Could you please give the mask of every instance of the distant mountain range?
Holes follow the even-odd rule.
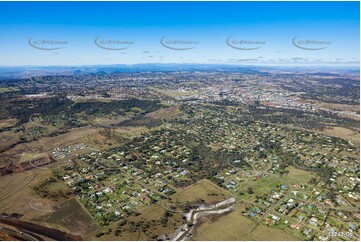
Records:
[[[133,64],[133,65],[117,64],[113,65],[100,65],[78,66],[38,66],[0,67],[0,80],[26,78],[30,76],[43,75],[53,75],[57,74],[66,75],[77,75],[97,73],[102,72],[106,73],[147,72],[162,72],[185,71],[218,71],[222,72],[233,71],[231,72],[238,71],[244,73],[262,73],[274,70],[282,71],[290,71],[294,73],[303,72],[330,72],[337,70],[337,74],[350,73],[359,74],[359,67],[339,67],[341,68],[333,67],[296,67],[276,66],[272,67],[268,66],[261,66],[221,64]]]

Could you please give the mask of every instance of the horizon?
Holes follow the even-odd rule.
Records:
[[[256,71],[263,69],[266,71],[269,70],[297,71],[324,72],[359,72],[361,67],[357,66],[274,66],[270,66],[230,64],[211,64],[177,63],[141,63],[139,64],[127,64],[91,65],[57,66],[0,66],[0,80],[9,78],[12,79],[17,79],[32,76],[51,76],[59,74],[64,75],[91,75],[95,73],[104,73],[108,74],[125,73],[136,73],[159,72],[218,72],[222,73],[233,72],[241,72],[247,69]]]
[[[12,66],[0,65],[0,68],[64,68],[87,67],[122,67],[127,68],[125,67],[142,66],[150,66],[154,65],[163,66],[202,66],[200,65],[207,66],[218,66],[237,67],[264,68],[290,68],[313,69],[360,69],[360,66],[354,65],[349,66],[345,65],[301,65],[303,64],[297,65],[276,65],[278,64],[270,65],[243,64],[233,63],[137,63],[127,64],[119,63],[117,64],[96,64],[74,65],[16,65]]]

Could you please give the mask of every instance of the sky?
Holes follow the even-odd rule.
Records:
[[[359,66],[360,54],[360,9],[359,2],[0,2],[0,66],[43,66],[129,64],[146,63],[187,63],[265,65],[348,66]]]

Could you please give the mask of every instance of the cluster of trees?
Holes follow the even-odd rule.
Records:
[[[98,101],[74,103],[62,95],[52,97],[37,99],[15,100],[6,102],[2,102],[0,115],[0,119],[15,118],[19,120],[18,125],[28,122],[33,115],[40,115],[44,119],[47,117],[54,115],[59,115],[68,119],[75,116],[77,114],[82,113],[86,115],[104,115],[112,113],[122,115],[133,110],[131,109],[136,107],[145,111],[145,113],[155,111],[164,106],[159,101],[141,100],[137,99],[121,100],[116,100],[109,102],[102,102]]]
[[[83,112],[88,115],[107,114],[114,112],[120,115],[122,115],[133,110],[131,109],[136,107],[141,109],[147,112],[152,112],[157,110],[162,107],[163,107],[160,103],[160,101],[141,100],[133,98],[128,100],[116,100],[109,102],[101,102],[97,101],[93,102],[82,102],[72,105],[69,111],[75,113],[79,113]]]
[[[39,195],[42,197],[57,200],[61,198],[69,198],[73,193],[71,190],[67,189],[60,189],[52,191],[48,189],[49,186],[54,183],[58,182],[60,181],[53,177],[51,177],[33,186],[33,190]]]
[[[1,107],[0,119],[11,118],[15,118],[19,120],[17,124],[22,124],[28,122],[32,115],[37,115],[46,116],[55,115],[66,110],[72,103],[72,101],[63,96],[54,97],[37,99],[30,99],[22,100],[24,99],[10,101],[6,103]]]

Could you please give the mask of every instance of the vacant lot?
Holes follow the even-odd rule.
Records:
[[[178,192],[172,196],[172,200],[175,201],[184,202],[188,201],[191,202],[195,202],[199,200],[204,200],[205,203],[208,204],[214,203],[233,197],[231,193],[221,188],[215,184],[208,180],[204,179],[195,184],[189,186]]]
[[[314,177],[314,173],[298,169],[295,168],[291,166],[290,165],[287,169],[289,172],[285,175],[284,179],[287,183],[292,185],[299,184],[306,184]]]
[[[0,176],[0,213],[5,212],[9,214],[12,213],[17,213],[24,214],[24,217],[21,219],[30,220],[36,217],[45,213],[40,210],[42,209],[36,210],[31,208],[29,204],[30,202],[34,202],[39,207],[43,206],[44,207],[51,203],[51,202],[46,199],[39,199],[35,194],[31,187],[39,182],[44,180],[52,175],[49,169],[34,169],[20,173],[16,173],[12,175]]]
[[[98,227],[86,210],[82,206],[75,198],[66,201],[60,204],[58,204],[53,207],[54,211],[53,213],[49,213],[42,216],[36,219],[36,220],[45,224],[50,227],[58,228],[59,229],[66,230],[71,233],[83,236],[92,232],[98,228]]]
[[[359,132],[355,132],[349,129],[341,127],[329,127],[331,128],[327,128],[321,133],[332,136],[341,138],[347,140],[351,140],[355,142],[360,142],[360,134]]]
[[[195,234],[192,238],[192,240],[197,240],[201,241],[208,240],[219,240],[223,241],[228,240],[228,241],[243,240],[241,241],[250,240],[263,240],[267,241],[272,240],[296,240],[298,239],[280,230],[260,225],[254,230],[255,224],[252,220],[243,216],[238,212],[235,211],[219,218],[215,222],[211,223],[202,223],[198,229],[197,227]]]
[[[143,133],[145,133],[149,132],[149,129],[146,127],[139,126],[135,127],[128,127],[114,128],[115,134],[119,135],[126,138],[132,138],[138,136],[139,136]]]

